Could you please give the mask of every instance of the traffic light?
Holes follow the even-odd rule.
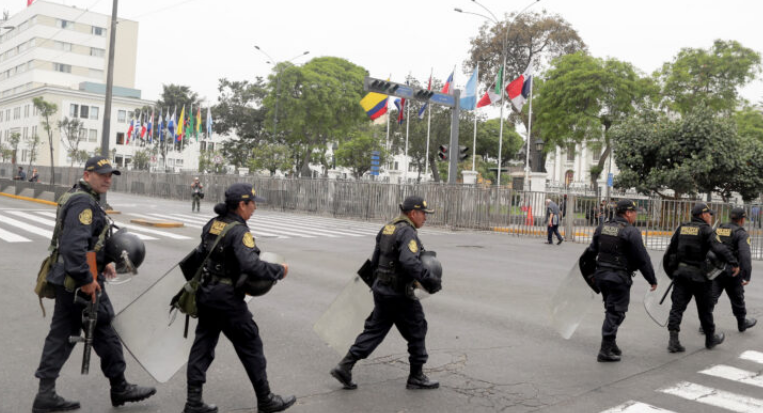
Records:
[[[440,160],[444,161],[448,160],[448,155],[449,145],[440,145],[439,148],[439,152],[438,156]]]
[[[369,89],[375,92],[387,94],[393,94],[398,88],[400,86],[391,82],[377,79],[370,82]]]
[[[466,146],[459,146],[458,159],[459,162],[464,161],[469,156],[468,152],[469,148]]]
[[[415,98],[421,100],[429,100],[434,94],[434,92],[429,90],[423,89],[419,89],[415,94]]]

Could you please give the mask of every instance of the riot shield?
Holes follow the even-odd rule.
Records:
[[[596,306],[598,301],[596,295],[586,282],[582,274],[578,261],[576,261],[566,277],[562,281],[553,295],[550,308],[553,328],[565,339],[569,339],[576,330],[589,310]]]
[[[117,314],[112,324],[124,346],[147,372],[160,383],[166,382],[187,362],[193,340],[184,338],[185,317],[182,315],[171,323],[169,300],[182,288],[186,281],[179,266],[175,265],[147,290]],[[189,318],[189,331],[194,331],[197,321],[193,318]]]
[[[647,313],[659,326],[664,327],[667,325],[670,311],[672,306],[672,302],[670,294],[673,284],[664,269],[662,260],[657,268],[656,275],[658,288],[654,291],[647,290],[644,299],[644,307]]]
[[[365,320],[372,311],[374,307],[373,295],[366,283],[359,276],[354,275],[352,279],[318,320],[313,328],[320,338],[341,355],[345,355],[349,348],[354,342],[356,338],[363,330]]]

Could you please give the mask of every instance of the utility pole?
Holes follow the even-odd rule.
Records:
[[[110,32],[110,40],[107,75],[107,80],[105,96],[105,105],[102,130],[101,153],[102,156],[109,158],[111,112],[113,93],[113,77],[115,50],[115,43],[117,20],[118,0],[113,0],[112,14]],[[101,203],[103,207],[107,211],[111,209],[107,201],[106,193],[101,194]]]

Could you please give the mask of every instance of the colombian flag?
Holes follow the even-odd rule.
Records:
[[[387,95],[371,92],[366,95],[359,103],[369,116],[371,120],[374,120],[385,114],[387,111],[388,96]]]

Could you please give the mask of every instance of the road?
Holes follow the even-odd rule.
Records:
[[[706,351],[694,308],[687,310],[681,339],[688,352],[679,355],[667,354],[667,331],[656,326],[645,313],[641,302],[648,284],[638,275],[634,283],[630,311],[617,340],[624,353],[621,363],[596,363],[603,310],[591,311],[570,340],[563,340],[550,325],[550,298],[585,246],[577,244],[543,245],[541,240],[486,232],[453,232],[438,228],[422,228],[421,239],[427,249],[437,251],[444,268],[444,290],[423,302],[429,325],[427,342],[430,359],[424,370],[443,385],[438,391],[409,391],[404,388],[408,370],[405,342],[395,330],[368,360],[360,362],[353,372],[360,389],[346,392],[328,373],[342,356],[325,345],[311,328],[373,249],[373,238],[380,224],[259,210],[249,222],[261,250],[282,253],[290,264],[290,275],[267,295],[253,300],[249,305],[262,332],[271,387],[277,393],[298,395],[293,412],[648,412],[763,412],[762,380],[763,360],[760,326],[740,335],[725,297],[716,310],[718,328],[728,333],[726,342],[712,351]],[[32,290],[39,264],[46,253],[54,207],[0,197],[0,274],[4,282],[0,311],[0,412],[29,412],[37,386],[34,374],[51,317],[43,318]],[[201,224],[211,215],[211,203],[203,203],[201,214],[192,214],[187,203],[111,193],[108,201],[123,214],[114,216],[117,222],[127,223],[130,218],[167,216],[186,222],[186,227],[174,229],[130,228],[144,237],[148,253],[139,275],[129,283],[107,287],[117,311],[125,307],[198,243]],[[119,409],[110,408],[107,382],[99,373],[96,362],[89,377],[78,374],[82,351],[77,348],[62,372],[57,388],[62,395],[82,401],[82,412],[180,412],[185,400],[185,368],[168,382],[158,385],[158,395],[143,403]],[[222,338],[204,390],[206,401],[219,405],[222,412],[249,412],[257,401],[230,343]],[[761,317],[763,292],[756,280],[762,265],[755,261],[753,281],[746,292],[749,315]],[[154,382],[129,354],[127,379],[146,385]],[[656,265],[661,253],[650,251]],[[52,312],[52,301],[46,300],[46,308]]]

